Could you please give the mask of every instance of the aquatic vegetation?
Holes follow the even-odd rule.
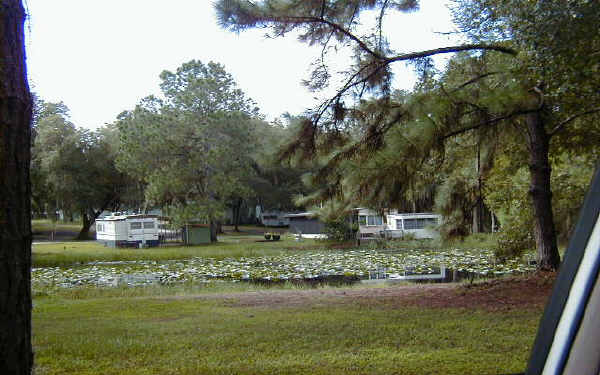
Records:
[[[525,263],[519,259],[512,259],[502,263],[496,263],[491,250],[481,249],[466,250],[462,249],[438,250],[361,250],[325,251],[305,251],[275,256],[231,258],[220,259],[197,257],[184,260],[162,261],[138,261],[94,262],[70,268],[55,267],[33,268],[32,273],[32,288],[67,288],[81,286],[139,286],[157,283],[165,284],[182,283],[205,283],[217,280],[277,280],[310,279],[329,276],[349,276],[363,278],[369,277],[369,270],[384,268],[388,274],[414,273],[427,274],[435,273],[442,265],[450,269],[481,276],[492,276],[533,271],[534,267]]]

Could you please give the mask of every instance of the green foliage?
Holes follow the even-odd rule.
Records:
[[[79,214],[83,222],[84,231],[103,210],[117,208],[121,201],[123,192],[129,181],[116,168],[114,163],[118,147],[114,142],[116,130],[110,126],[93,131],[77,127],[69,121],[67,107],[61,103],[47,103],[38,99],[34,126],[35,140],[32,149],[32,185],[34,207],[39,213],[48,212],[53,219],[55,210],[63,210],[66,216],[72,220],[74,214]]]
[[[523,211],[518,215],[509,216],[503,225],[498,237],[498,241],[494,249],[494,255],[501,263],[512,258],[520,258],[526,252],[535,248],[535,239],[533,235],[533,216],[529,207],[524,207]]]
[[[254,129],[254,133],[257,140],[257,144],[251,155],[254,162],[255,173],[250,179],[250,183],[256,203],[261,205],[264,211],[274,210],[287,211],[293,211],[298,208],[294,201],[297,196],[306,194],[307,190],[301,178],[303,174],[308,171],[308,167],[294,161],[280,161],[278,155],[283,145],[290,141],[297,131],[298,119],[286,113],[284,117],[285,124],[279,121],[269,124],[263,121],[257,121]]]
[[[248,182],[253,174],[251,154],[256,145],[254,130],[257,110],[236,86],[232,78],[221,65],[212,62],[206,64],[193,60],[178,68],[176,72],[165,71],[161,75],[161,88],[166,100],[162,100],[152,97],[145,98],[134,110],[121,115],[118,124],[121,135],[121,151],[118,158],[118,167],[146,184],[145,192],[147,201],[150,205],[168,206],[170,214],[180,223],[193,219],[211,222],[224,216],[227,202],[248,196],[251,192]]]
[[[337,242],[341,242],[355,239],[358,227],[353,226],[348,222],[347,218],[338,218],[340,219],[328,220],[324,222],[325,225],[323,233],[327,236],[328,240],[336,241]]]

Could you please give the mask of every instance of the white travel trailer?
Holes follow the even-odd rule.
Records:
[[[261,221],[264,226],[271,227],[280,227],[287,226],[290,224],[290,220],[286,215],[286,213],[275,211],[265,211],[260,215]]]
[[[387,237],[388,238],[402,238],[408,235],[413,236],[418,239],[435,238],[438,234],[435,228],[441,223],[441,216],[433,213],[398,213],[395,209],[385,210],[386,214],[385,216],[376,211],[364,208],[357,208],[356,211],[359,228],[359,237],[363,239]]]
[[[439,234],[435,228],[441,223],[441,215],[430,213],[404,213],[400,214],[391,214],[387,215],[387,225],[386,234],[390,234],[392,238],[399,238],[403,237],[407,234],[414,236],[417,239],[435,238],[439,236]]]
[[[158,217],[154,215],[122,215],[116,214],[96,220],[96,235],[97,241],[109,247],[153,247],[159,245],[159,238]]]
[[[387,228],[384,218],[381,214],[373,210],[365,208],[356,208],[355,211],[356,211],[359,228],[359,234],[360,238],[366,239],[380,237],[384,232]]]

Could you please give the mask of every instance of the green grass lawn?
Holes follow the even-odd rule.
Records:
[[[82,226],[81,222],[54,222],[50,220],[44,219],[37,219],[32,221],[32,230],[34,233],[39,232],[56,230],[57,231],[68,231],[79,232]]]
[[[297,242],[289,238],[285,238],[281,241],[255,242],[262,237],[248,235],[224,236],[215,244],[199,246],[172,246],[140,249],[132,248],[110,248],[93,241],[50,243],[40,243],[32,246],[33,267],[65,266],[96,261],[152,260],[160,261],[164,260],[187,259],[194,257],[210,257],[218,259],[228,258],[268,256],[280,255],[285,252],[306,249],[312,249],[325,246],[324,244],[314,240],[305,240],[301,242]]]
[[[335,303],[323,297],[297,306],[237,305],[235,299],[203,298],[184,294],[175,298],[153,295],[151,288],[148,295],[140,297],[118,297],[94,294],[68,294],[34,299],[33,334],[36,357],[36,374],[325,374],[501,374],[523,371],[528,357],[541,311],[537,309],[517,309],[506,312],[488,312],[479,310],[402,307],[383,301],[376,303]],[[165,288],[156,288],[156,294],[165,294]],[[173,289],[172,293],[181,293],[182,289]]]

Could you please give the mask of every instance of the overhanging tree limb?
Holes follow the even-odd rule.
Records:
[[[557,125],[553,130],[549,132],[549,136],[551,137],[562,130],[567,125],[571,122],[580,117],[591,114],[595,113],[600,112],[600,107],[597,107],[570,116],[566,119]]]
[[[509,54],[515,56],[519,52],[511,48],[500,45],[490,44],[466,44],[464,45],[452,46],[416,52],[401,54],[394,57],[386,58],[385,62],[389,64],[394,62],[412,60],[436,55],[440,54],[460,52],[462,51],[485,50],[490,50]]]
[[[452,92],[456,92],[469,85],[477,82],[482,79],[486,78],[486,77],[498,74],[502,74],[504,72],[496,71],[491,71],[493,72],[488,72],[477,76],[452,89]]]
[[[482,122],[469,126],[448,133],[441,137],[442,141],[447,139],[463,133],[489,125],[495,124],[501,121],[505,120],[510,119],[517,116],[531,113],[539,111],[536,109],[532,110],[521,110],[512,112],[508,114],[504,115]]]

